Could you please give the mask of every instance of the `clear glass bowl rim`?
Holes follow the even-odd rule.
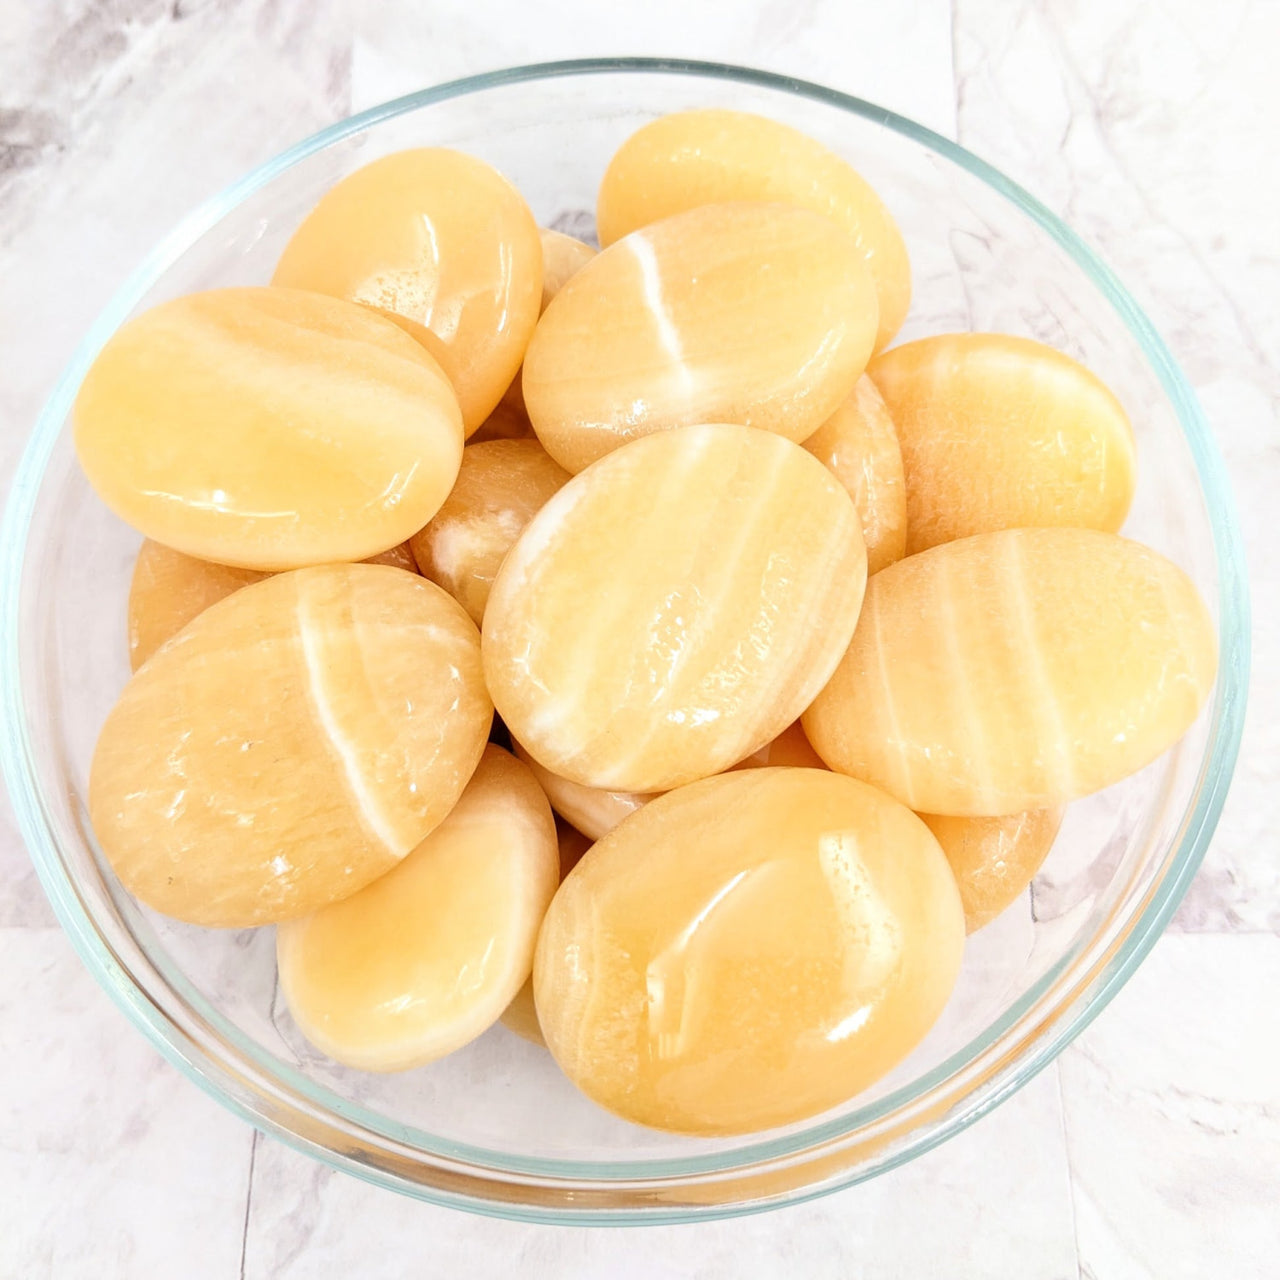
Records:
[[[793,77],[719,63],[667,58],[631,57],[579,59],[524,65],[463,78],[394,99],[322,129],[256,168],[185,217],[133,272],[86,334],[53,389],[20,460],[0,530],[0,755],[22,835],[56,915],[91,974],[165,1057],[213,1097],[258,1128],[339,1169],[417,1198],[472,1211],[533,1221],[651,1223],[729,1216],[825,1194],[898,1166],[960,1131],[1029,1081],[1097,1016],[1141,962],[1169,921],[1204,856],[1225,799],[1240,746],[1249,677],[1250,615],[1243,546],[1225,466],[1195,396],[1165,343],[1117,277],[1077,234],[1026,191],[977,156],[924,126],[864,100]],[[21,679],[19,623],[27,538],[45,469],[83,376],[105,341],[181,254],[243,200],[307,156],[389,119],[449,99],[520,82],[623,73],[654,73],[748,84],[811,99],[864,118],[938,153],[985,183],[1048,233],[1101,292],[1138,342],[1175,411],[1188,442],[1206,501],[1218,572],[1220,670],[1211,711],[1211,732],[1192,807],[1183,817],[1182,836],[1165,874],[1113,953],[1075,986],[1075,994],[1048,1028],[981,1087],[962,1094],[938,1125],[922,1124],[881,1159],[857,1165],[815,1188],[803,1185],[762,1201],[606,1208],[574,1206],[572,1189],[638,1183],[654,1187],[761,1169],[831,1145],[928,1094],[996,1043],[1060,978],[1074,954],[1066,955],[981,1035],[926,1075],[867,1106],[796,1132],[710,1156],[607,1162],[527,1160],[440,1139],[389,1122],[274,1063],[264,1069],[303,1096],[289,1100],[296,1116],[347,1123],[363,1133],[501,1183],[509,1196],[521,1182],[563,1182],[569,1189],[560,1207],[481,1197],[409,1179],[308,1138],[278,1118],[280,1106],[251,1104],[229,1087],[230,1076],[135,984],[104,940],[65,871],[40,795]],[[241,1033],[223,1023],[220,1031],[261,1067],[262,1059]],[[198,993],[187,991],[190,1004],[205,1004]]]

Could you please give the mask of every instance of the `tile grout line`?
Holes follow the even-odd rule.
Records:
[[[256,1154],[261,1136],[261,1132],[257,1128],[253,1128],[246,1191],[239,1270],[239,1280],[245,1280],[245,1274],[247,1251],[247,1236],[251,1210]]]
[[[1053,1066],[1057,1087],[1061,1121],[1061,1125],[1067,1169],[1067,1180],[1072,1236],[1075,1245],[1076,1265],[1076,1280],[1083,1280],[1083,1264],[1076,1207],[1074,1173],[1072,1158],[1070,1137],[1060,1057],[1054,1061]]]

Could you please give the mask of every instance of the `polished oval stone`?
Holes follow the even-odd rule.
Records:
[[[954,986],[963,950],[964,920],[955,881],[934,837],[914,814],[876,789],[819,769],[767,768],[731,773],[683,787],[651,802],[594,845],[562,884],[543,923],[533,971],[537,1015],[549,1049],[571,1080],[598,1104],[642,1125],[692,1134],[739,1134],[791,1123],[838,1105],[868,1086],[904,1058],[934,1023]]]
[[[97,840],[124,887],[152,908],[195,924],[241,927],[289,919],[350,895],[400,862],[452,809],[481,756],[492,717],[474,624],[447,594],[421,577],[385,565],[332,565],[284,573],[242,588],[196,617],[133,676],[102,727],[90,770],[89,809]]]
[[[629,440],[670,428],[712,422],[752,425],[800,442],[813,433],[850,393],[870,354],[877,315],[873,283],[850,238],[835,224],[808,211],[781,205],[727,204],[697,208],[634,232],[589,261],[565,284],[540,321],[526,353],[522,382],[525,404],[537,435],[553,458],[574,473]]]
[[[544,768],[516,741],[513,745],[517,756],[528,764],[557,813],[592,839],[599,839],[610,831],[627,816],[662,793],[640,793],[593,788],[559,776]],[[826,768],[809,743],[798,720],[761,748],[733,766],[733,770],[773,766]]]
[[[200,559],[265,571],[364,558],[401,543],[433,516],[453,486],[464,442],[457,400],[435,359],[391,324],[366,308],[315,293],[273,288],[230,288],[181,297],[158,305],[123,325],[104,346],[82,383],[74,409],[75,444],[81,464],[94,488],[112,510],[148,537]]]
[[[906,495],[902,459],[895,428],[884,402],[870,377],[860,377],[851,395],[819,429],[803,443],[806,450],[822,461],[845,486],[859,511],[868,559],[868,574],[874,574],[905,556],[907,537]]]
[[[135,561],[128,602],[128,637],[131,668],[135,671],[164,643],[206,609],[245,585],[260,581],[268,574],[256,570],[240,569],[194,558],[145,538]],[[407,541],[368,559],[368,563],[385,564],[417,573],[417,567]]]
[[[538,227],[522,196],[501,174],[479,159],[445,148],[417,148],[385,156],[349,174],[326,193],[294,233],[277,266],[272,283],[311,290],[363,303],[400,317],[440,363],[457,393],[468,435],[475,431],[491,412],[516,373],[538,317],[543,285],[542,252]]]
[[[804,450],[775,434],[738,426],[706,425],[660,433],[626,445],[569,481],[534,518],[509,553],[491,590],[482,630],[488,688],[509,731],[544,768],[578,783],[613,791],[660,791],[724,770],[775,737],[796,718],[830,676],[853,632],[865,582],[865,556],[857,511],[840,483]]]
[[[997,817],[961,817],[919,814],[943,849],[958,884],[968,933],[986,925],[1016,901],[1028,887],[1050,850],[1063,821],[1064,809],[1057,807]]]
[[[836,672],[802,718],[808,739],[831,768],[880,786],[919,812],[995,817],[1054,805],[1107,787],[1156,759],[1191,726],[1214,684],[1217,648],[1213,624],[1195,586],[1182,570],[1149,548],[1112,534],[1089,530],[1044,528],[1003,531],[950,542],[905,559],[871,578],[856,633]]]
[[[946,541],[1007,528],[1062,525],[1118,532],[1129,510],[1135,486],[1135,444],[1126,411],[1102,382],[1079,363],[1040,342],[1000,334],[958,333],[922,339],[887,351],[871,363],[867,372],[883,396],[897,431],[906,483],[907,553],[912,554]]]
[[[334,1060],[365,1071],[399,1071],[429,1063],[469,1043],[497,1020],[529,977],[538,929],[559,880],[555,825],[548,803],[526,768],[504,751],[488,745],[470,783],[448,816],[393,869],[354,895],[277,928],[279,985],[295,1022],[309,1041]]]
[[[624,143],[608,165],[597,199],[597,222],[601,245],[607,246],[638,228],[696,206],[729,201],[763,201],[795,204],[830,218],[851,234],[875,282],[879,317],[876,350],[886,346],[901,325],[909,306],[911,294],[910,264],[903,238],[891,214],[871,186],[845,161],[817,141],[790,126],[753,114],[722,109],[702,109],[668,114],[641,128]]]
[[[554,462],[536,440],[495,440],[467,446],[453,491],[432,520],[411,539],[412,550],[424,576],[439,584],[460,602],[477,625],[481,623],[494,579],[509,549],[532,518],[570,478],[569,473]]]
[[[540,232],[543,254],[543,285],[541,307],[543,312],[570,277],[595,256],[598,250],[577,239],[549,229]],[[476,434],[475,439],[519,438],[533,434],[523,396],[521,370],[513,379],[499,405]]]

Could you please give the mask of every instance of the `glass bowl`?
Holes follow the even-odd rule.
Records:
[[[428,1201],[517,1218],[596,1223],[692,1219],[751,1211],[831,1191],[905,1162],[965,1127],[1030,1079],[1104,1006],[1153,944],[1193,876],[1218,817],[1236,757],[1248,678],[1247,597],[1240,540],[1221,461],[1191,391],[1159,336],[1109,270],[1049,211],[989,166],[933,132],[862,101],[787,77],[710,64],[628,58],[521,67],[440,86],[369,110],[302,142],[194,212],[155,249],[94,326],[58,382],[22,461],[3,526],[3,759],[22,831],[50,899],[83,960],[143,1033],[184,1072],[248,1121],[336,1167]],[[67,415],[88,364],[130,313],[177,294],[218,285],[266,282],[285,240],[314,201],[340,176],[386,151],[421,144],[454,146],[490,161],[522,188],[540,222],[589,237],[597,185],[613,149],[640,124],[666,111],[704,105],[728,105],[792,123],[850,159],[876,186],[902,225],[914,261],[915,301],[902,338],[955,329],[998,330],[1041,338],[1086,363],[1112,387],[1133,417],[1141,460],[1138,496],[1126,530],[1180,563],[1198,583],[1219,625],[1221,670],[1213,701],[1183,742],[1142,773],[1073,807],[1051,855],[1026,898],[968,941],[962,979],[940,1023],[912,1056],[875,1088],[812,1121],[740,1139],[694,1140],[643,1130],[603,1113],[568,1085],[546,1053],[497,1026],[459,1054],[398,1076],[360,1075],[324,1060],[299,1037],[277,997],[272,931],[208,932],[160,918],[128,898],[105,868],[85,815],[86,772],[97,730],[128,675],[123,613],[137,537],[98,502],[74,461]]]

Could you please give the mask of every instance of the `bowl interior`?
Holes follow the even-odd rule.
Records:
[[[242,183],[169,238],[87,342],[51,403],[16,491],[23,519],[10,519],[16,665],[6,670],[8,758],[24,828],[59,911],[86,958],[158,1043],[243,1112],[338,1161],[407,1190],[510,1212],[532,1198],[530,1179],[562,1188],[544,1203],[558,1216],[594,1210],[583,1189],[609,1187],[607,1206],[641,1212],[659,1183],[667,1215],[739,1207],[752,1197],[723,1176],[842,1142],[847,1157],[833,1166],[814,1161],[762,1201],[861,1176],[939,1139],[1031,1073],[1169,913],[1198,857],[1231,768],[1234,700],[1242,699],[1237,572],[1229,558],[1230,516],[1212,452],[1172,362],[1098,265],[1058,226],[948,143],[863,104],[757,73],[599,66],[490,77],[417,96],[335,128]],[[397,1076],[349,1072],[312,1051],[293,1027],[275,986],[273,931],[217,932],[182,926],[136,906],[104,870],[85,817],[86,774],[97,730],[128,676],[124,605],[138,538],[95,498],[75,461],[66,413],[91,352],[127,312],[197,288],[266,282],[286,239],[317,198],[339,177],[378,155],[410,145],[451,145],[490,161],[521,188],[540,223],[590,238],[596,187],[612,151],[638,125],[666,111],[711,104],[756,111],[801,127],[850,160],[879,190],[905,231],[914,266],[915,300],[901,339],[954,329],[990,329],[1034,337],[1066,351],[1102,376],[1130,412],[1138,441],[1140,481],[1126,533],[1159,549],[1190,573],[1212,608],[1234,614],[1223,629],[1224,680],[1216,702],[1178,747],[1138,776],[1072,807],[1058,841],[1027,896],[968,942],[961,982],[941,1021],[912,1057],[873,1089],[814,1122],[752,1138],[695,1141],[643,1130],[606,1114],[575,1092],[544,1053],[499,1026],[445,1061]],[[480,1180],[455,1194],[441,1181],[440,1168],[459,1161]]]

